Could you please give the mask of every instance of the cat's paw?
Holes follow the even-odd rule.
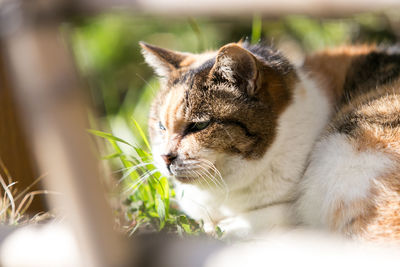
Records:
[[[215,224],[211,222],[204,222],[203,227],[204,232],[208,235],[213,236],[215,236]]]
[[[242,218],[238,217],[230,217],[232,218],[227,218],[219,222],[218,225],[222,232],[222,238],[220,239],[230,242],[248,239],[251,235],[252,233],[252,229],[250,225],[247,221]]]
[[[203,229],[206,234],[211,237],[217,239],[221,239],[221,238],[223,234],[222,229],[221,231],[220,227],[213,223],[204,223],[203,225]]]

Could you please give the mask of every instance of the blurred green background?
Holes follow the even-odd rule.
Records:
[[[293,15],[276,19],[264,18],[258,15],[240,18],[223,18],[161,17],[141,16],[118,12],[76,21],[73,25],[68,25],[70,40],[75,54],[78,67],[88,86],[92,103],[100,119],[95,127],[108,131],[138,145],[143,145],[141,137],[136,139],[129,126],[132,115],[139,123],[143,129],[147,129],[147,115],[150,101],[158,89],[158,83],[151,70],[145,63],[141,55],[138,43],[141,40],[170,49],[192,52],[199,52],[209,49],[216,49],[224,44],[246,38],[255,43],[261,39],[281,50],[296,63],[300,63],[305,53],[335,45],[357,43],[366,43],[393,44],[400,39],[400,12],[372,14],[361,14],[339,19],[322,19]]]

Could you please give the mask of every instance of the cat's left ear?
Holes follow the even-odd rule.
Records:
[[[261,65],[253,54],[241,46],[241,44],[234,43],[223,46],[217,53],[216,61],[210,73],[210,78],[221,77],[232,83],[245,82],[246,88],[245,88],[248,95],[252,95],[256,94],[258,89],[261,87],[260,83],[259,66]]]
[[[190,61],[192,54],[186,53],[177,52],[151,45],[144,42],[138,42],[142,48],[142,53],[144,57],[146,62],[155,70],[156,74],[162,77],[168,77],[171,72],[180,68]]]

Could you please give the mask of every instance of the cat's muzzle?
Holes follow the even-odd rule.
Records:
[[[198,166],[191,164],[183,162],[174,162],[170,167],[170,171],[174,178],[183,183],[191,183],[199,179],[201,175],[201,170]]]

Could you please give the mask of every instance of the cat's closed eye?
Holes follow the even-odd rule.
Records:
[[[209,121],[206,121],[202,122],[196,122],[189,124],[189,125],[186,130],[187,133],[191,133],[200,131],[206,128],[210,125],[211,122]]]

